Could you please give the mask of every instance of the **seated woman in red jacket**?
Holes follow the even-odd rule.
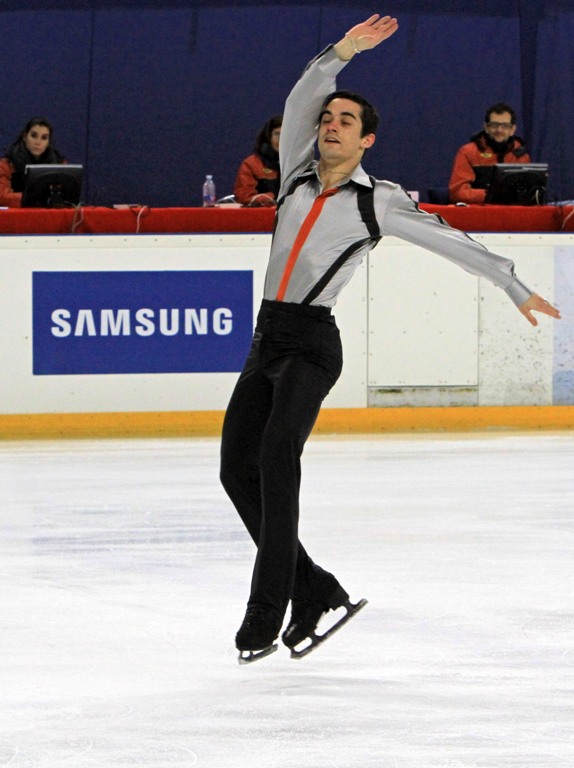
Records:
[[[20,135],[7,151],[5,156],[0,159],[0,206],[15,207],[21,206],[25,166],[35,164],[56,164],[65,163],[65,159],[55,147],[53,143],[53,131],[51,123],[45,117],[35,117],[30,119]]]
[[[280,184],[279,157],[279,144],[282,121],[282,115],[275,115],[267,121],[257,135],[254,153],[243,160],[238,171],[234,188],[234,194],[237,202],[247,206],[276,206],[276,199]]]
[[[516,118],[514,110],[505,103],[499,103],[490,107],[486,112],[483,130],[471,138],[470,142],[462,146],[456,154],[449,183],[449,197],[451,203],[484,203],[486,199],[486,190],[472,187],[476,177],[474,167],[499,163],[530,163],[530,158],[522,140],[516,136]]]

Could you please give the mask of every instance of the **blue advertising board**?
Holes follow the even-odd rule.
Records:
[[[38,375],[233,372],[240,371],[248,351],[253,331],[253,272],[244,270],[223,271],[176,271],[34,272],[32,289],[33,307],[33,374]]]

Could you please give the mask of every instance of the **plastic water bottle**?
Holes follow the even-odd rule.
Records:
[[[203,186],[203,207],[211,207],[215,206],[216,200],[216,189],[215,184],[213,180],[213,175],[207,174]]]

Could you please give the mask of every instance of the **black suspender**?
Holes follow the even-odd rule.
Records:
[[[352,255],[369,242],[372,238],[368,237],[354,243],[345,250],[317,282],[315,285],[303,299],[301,304],[310,304],[323,290],[331,280],[336,273],[342,266]]]
[[[369,237],[364,238],[350,245],[335,261],[303,299],[301,304],[309,304],[320,294],[343,265],[351,256],[370,242],[375,246],[382,237],[375,213],[374,206],[374,189],[375,179],[370,177],[373,187],[368,187],[361,185],[356,185],[357,191],[357,202],[362,221],[365,223],[369,233]]]
[[[375,242],[375,246],[382,237],[377,219],[376,218],[374,206],[374,190],[376,182],[375,177],[369,176],[372,184],[371,188],[360,185],[357,190],[358,206],[361,217],[367,228],[371,237]]]
[[[370,235],[354,243],[345,250],[335,261],[304,298],[301,304],[310,304],[324,289],[333,277],[350,257],[370,242],[375,246],[382,237],[375,213],[374,204],[374,189],[375,181],[374,177],[370,176],[372,187],[356,184],[357,198],[357,203],[360,215]],[[292,194],[297,187],[307,182],[313,177],[309,175],[301,175],[293,180],[284,196],[278,202],[276,213],[273,234],[277,223],[279,210],[286,197]]]
[[[279,199],[277,203],[274,221],[273,231],[273,235],[274,235],[278,220],[278,215],[281,207],[286,198],[292,194],[293,194],[297,187],[305,183],[310,180],[313,176],[305,174],[297,177],[292,181],[289,187],[284,195]]]

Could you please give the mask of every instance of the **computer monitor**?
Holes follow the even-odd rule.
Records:
[[[70,164],[39,164],[35,165],[26,165],[24,175],[24,183],[22,197],[22,207],[61,208],[77,206],[80,202],[83,173],[83,166]]]
[[[479,187],[487,190],[485,203],[504,205],[541,205],[545,204],[548,179],[548,163],[500,163],[488,166],[478,166],[474,168],[476,177],[473,187]]]
[[[493,165],[482,165],[478,166],[473,166],[475,177],[471,184],[471,188],[483,189],[487,189],[491,184],[495,166]]]

